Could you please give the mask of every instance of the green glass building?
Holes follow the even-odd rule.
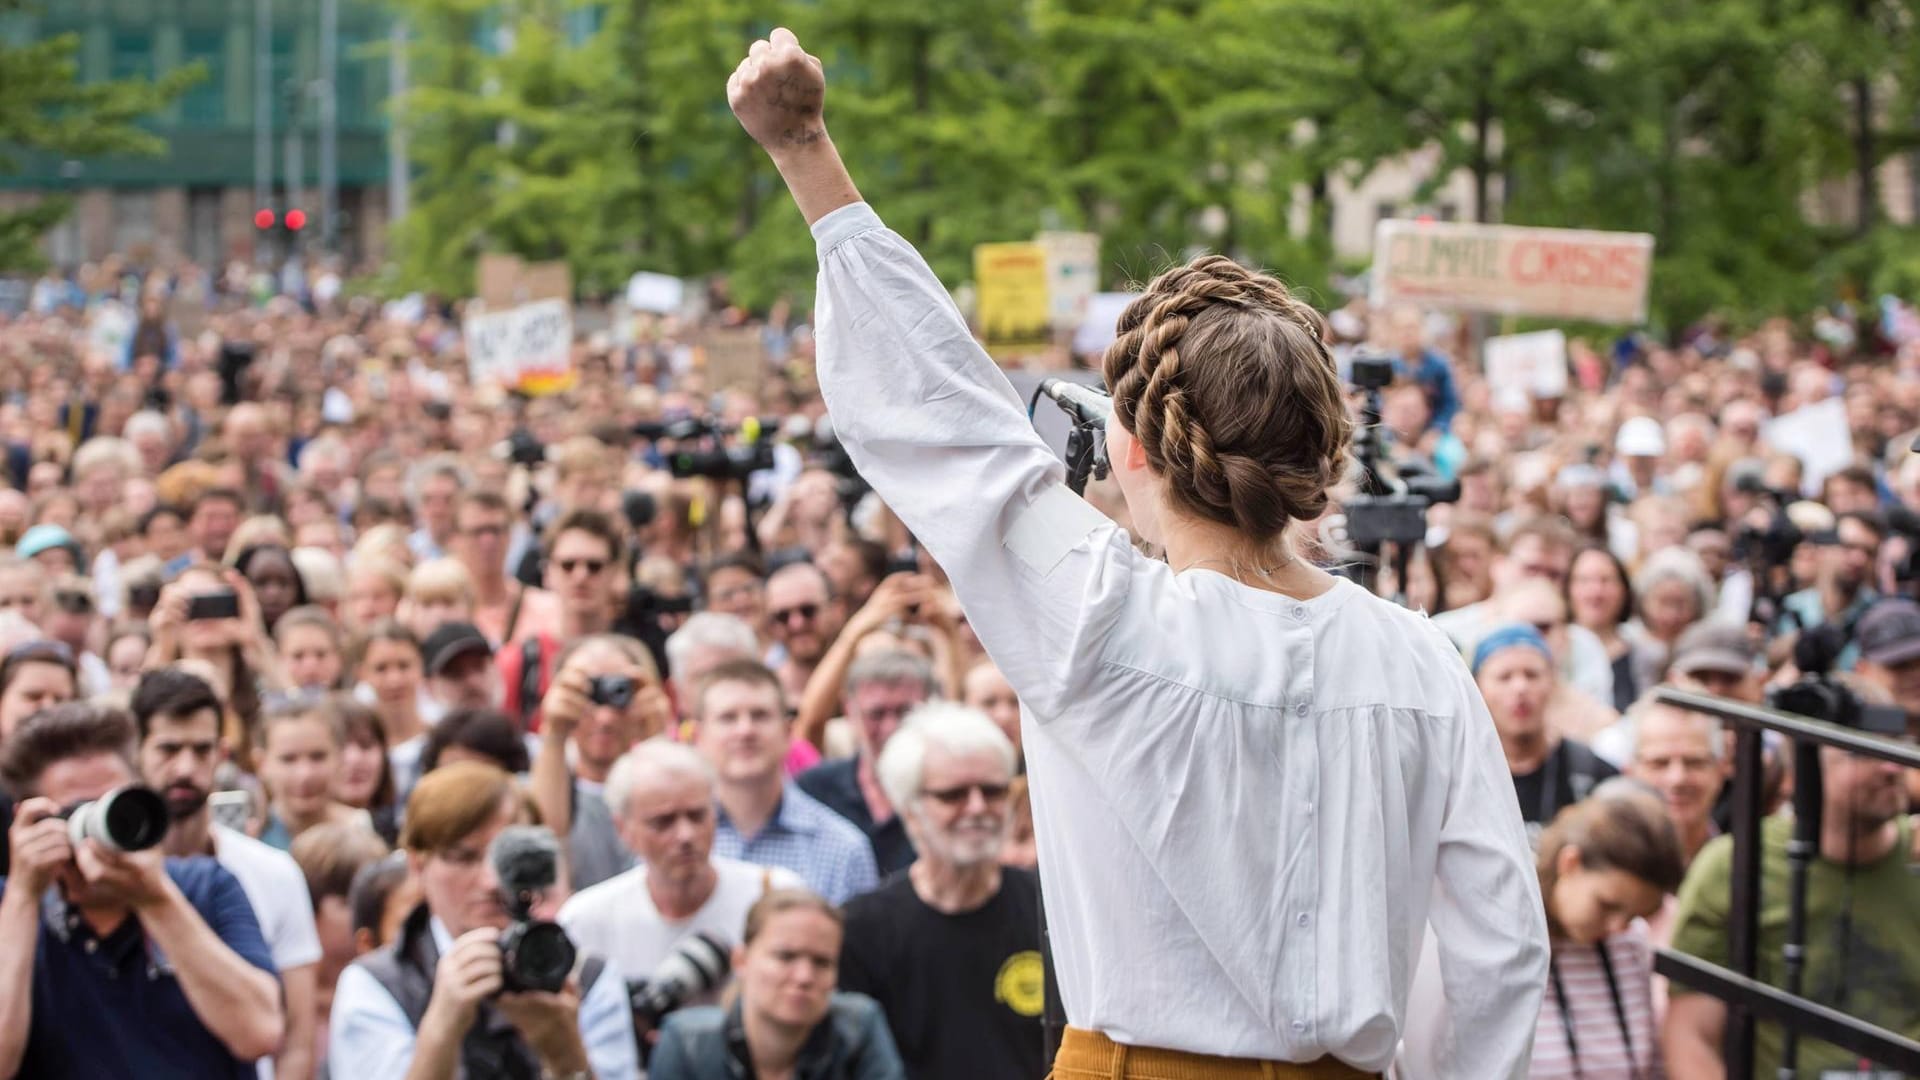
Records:
[[[0,209],[56,191],[76,197],[75,213],[45,238],[46,253],[57,265],[70,266],[117,252],[162,259],[183,256],[208,266],[255,253],[257,211],[299,209],[308,217],[302,243],[311,250],[323,239],[324,105],[331,85],[337,204],[333,246],[353,264],[378,257],[390,210],[389,163],[394,154],[385,108],[392,83],[391,14],[373,0],[81,0],[39,0],[22,11],[0,12],[0,38],[20,44],[64,34],[77,35],[82,80],[154,76],[199,62],[209,76],[147,123],[168,145],[163,156],[71,160],[44,154],[21,157],[22,170],[0,175]],[[260,104],[263,91],[267,96],[269,199],[261,201]],[[334,15],[334,71],[322,71],[326,44],[321,21]],[[270,32],[257,33],[264,7]]]

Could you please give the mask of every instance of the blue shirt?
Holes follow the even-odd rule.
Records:
[[[69,908],[55,888],[42,897],[42,916],[32,980],[32,1021],[19,1077],[179,1077],[253,1079],[254,1065],[236,1058],[193,1011],[167,957],[146,937],[137,917],[131,914],[107,936],[99,938],[78,912]],[[210,857],[166,860],[166,872],[199,915],[227,947],[261,970],[277,974],[254,912],[236,877]]]
[[[1424,351],[1417,364],[1411,364],[1399,355],[1394,358],[1394,368],[1397,375],[1415,380],[1427,393],[1432,412],[1432,424],[1443,431],[1449,429],[1451,420],[1460,408],[1460,400],[1454,384],[1449,363],[1438,352]]]
[[[788,869],[798,875],[809,888],[836,905],[878,887],[878,875],[872,845],[860,829],[788,782],[780,802],[768,824],[754,837],[743,837],[731,822],[723,806],[719,807],[713,854],[745,862]]]

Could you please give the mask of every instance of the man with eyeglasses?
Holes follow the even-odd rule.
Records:
[[[1034,872],[1001,867],[999,858],[1009,832],[1008,794],[1017,759],[1013,745],[992,721],[979,711],[941,701],[916,708],[879,756],[878,775],[920,855],[903,874],[847,905],[839,987],[869,995],[882,1005],[908,1075],[923,1080],[964,1080],[985,1076],[1015,1080],[1037,1080],[1046,1073],[1040,1018],[1045,980],[1039,940],[1039,881]]]
[[[771,575],[766,585],[766,603],[770,636],[779,649],[773,665],[789,700],[800,701],[807,683],[840,628],[841,617],[833,601],[830,583],[824,572],[812,564],[803,562],[785,566]]]
[[[455,512],[455,526],[451,544],[452,553],[465,567],[473,582],[476,600],[473,621],[496,646],[554,629],[558,621],[558,601],[544,590],[523,584],[506,574],[508,548],[512,533],[513,511],[505,499],[493,491],[470,491],[461,496]]]
[[[788,871],[715,855],[715,774],[711,765],[693,748],[658,737],[639,743],[619,758],[606,778],[605,795],[623,842],[640,860],[636,867],[575,894],[561,909],[558,920],[578,947],[606,957],[637,978],[651,973],[685,939],[699,932],[730,948],[741,943],[747,910],[770,888],[804,888],[799,876]]]
[[[883,878],[907,867],[915,861],[915,850],[898,810],[890,801],[878,776],[876,764],[909,713],[933,696],[936,684],[930,663],[910,653],[891,651],[874,653],[856,661],[845,676],[843,694],[846,716],[856,737],[857,755],[822,763],[798,777],[797,786],[861,829],[872,843],[878,869]]]

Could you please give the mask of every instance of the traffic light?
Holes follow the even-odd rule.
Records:
[[[284,219],[286,228],[293,232],[298,232],[304,228],[307,223],[307,216],[301,209],[288,209]]]
[[[273,229],[276,223],[276,213],[270,208],[261,208],[254,214],[253,221],[257,230],[266,231]]]

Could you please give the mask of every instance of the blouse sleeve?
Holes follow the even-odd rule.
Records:
[[[820,257],[817,305],[819,376],[837,432],[860,473],[946,571],[975,631],[1036,719],[1057,717],[1092,665],[1075,662],[1099,644],[1125,598],[1134,551],[1121,529],[1064,486],[1064,466],[1034,432],[1025,408],[1000,369],[975,341],[964,319],[922,258],[863,202],[833,212],[813,225]]]

